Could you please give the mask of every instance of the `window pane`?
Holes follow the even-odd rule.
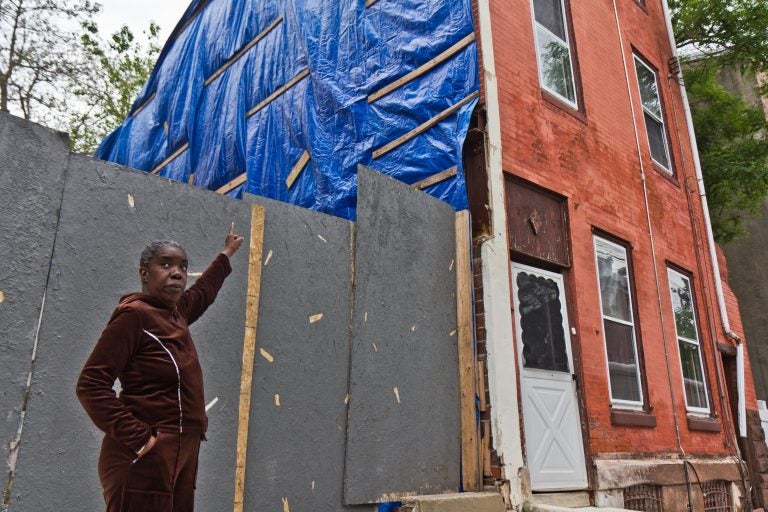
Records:
[[[635,61],[639,85],[641,100],[644,108],[655,114],[658,119],[662,116],[655,73],[653,72],[638,60]]]
[[[527,368],[531,368],[555,371],[569,372],[569,367],[565,342],[565,333],[563,328],[562,305],[559,295],[559,289],[556,282],[550,279],[521,272],[517,277],[518,296],[521,334],[523,346],[523,365]]]
[[[567,45],[547,32],[537,27],[538,51],[539,62],[544,87],[556,93],[572,102],[575,102],[575,92],[573,78],[571,70],[570,51]]]
[[[626,253],[622,250],[606,244],[596,238],[595,245],[597,255],[598,271],[603,314],[615,318],[631,322],[632,316],[630,307],[629,288],[627,269]]]
[[[605,319],[604,325],[612,398],[623,400],[641,402],[641,397],[638,378],[638,366],[634,350],[633,327],[628,325],[621,324]]]
[[[689,279],[674,271],[669,271],[669,278],[672,304],[675,317],[675,322],[678,336],[682,336],[692,340],[698,340],[696,329],[694,312]]]
[[[561,39],[566,42],[566,33],[561,0],[534,0],[534,14],[535,20]]]
[[[679,345],[682,365],[684,385],[688,406],[703,409],[708,409],[705,386],[699,351],[699,346],[680,340]]]
[[[667,153],[666,138],[663,125],[647,113],[644,113],[644,116],[651,153],[653,160],[667,168],[669,168],[669,162]]]

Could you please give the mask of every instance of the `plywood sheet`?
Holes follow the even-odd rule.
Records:
[[[267,199],[247,195],[246,200],[265,206],[265,223],[261,285],[245,478],[244,510],[295,510],[340,511],[349,509],[342,505],[342,496],[348,372],[349,368],[349,331],[351,304],[351,246],[353,225],[348,221]]]
[[[352,359],[344,488],[345,503],[352,504],[392,501],[403,495],[458,492],[460,448],[457,343],[454,211],[450,206],[376,172],[361,167],[358,176],[358,214],[355,247],[354,315],[352,325]]]

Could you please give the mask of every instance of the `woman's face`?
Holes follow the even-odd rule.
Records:
[[[139,271],[142,284],[142,291],[161,301],[169,307],[173,307],[178,301],[186,287],[188,277],[187,273],[188,261],[185,251],[181,248],[170,246],[162,246],[155,254],[151,260],[148,267],[141,267]]]

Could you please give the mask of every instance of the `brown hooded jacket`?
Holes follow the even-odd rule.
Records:
[[[194,344],[189,332],[189,325],[196,321],[213,302],[225,279],[231,271],[228,257],[220,253],[191,287],[185,291],[174,308],[170,309],[158,300],[145,293],[134,293],[122,297],[80,374],[77,384],[77,395],[84,408],[96,426],[135,453],[146,444],[153,431],[175,432],[199,432],[203,437],[207,427],[204,399],[203,375]],[[114,381],[119,378],[122,389],[118,398],[113,388]]]

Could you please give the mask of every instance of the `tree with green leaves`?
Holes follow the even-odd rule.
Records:
[[[49,120],[54,113],[62,111],[65,107],[63,98],[59,91],[63,90],[68,79],[82,70],[82,62],[72,48],[76,46],[78,39],[77,28],[79,22],[90,18],[100,9],[100,5],[87,0],[0,0],[0,111],[17,113],[25,118],[43,122]]]
[[[768,71],[768,3],[764,0],[669,0],[675,36],[683,58],[683,73],[689,97],[715,237],[718,242],[726,243],[745,234],[743,220],[745,216],[759,213],[768,192],[768,125],[765,112],[760,105],[723,86],[723,76],[734,71],[750,78],[755,85],[754,97],[768,94],[768,83],[759,84],[758,76]]]
[[[70,92],[77,107],[68,114],[68,125],[73,151],[92,153],[107,134],[122,123],[129,112],[133,102],[151,73],[160,50],[158,43],[159,26],[152,22],[141,38],[137,39],[127,26],[123,26],[106,41],[101,38],[95,23],[85,21],[81,38],[81,47],[88,65],[85,72],[71,77]]]

